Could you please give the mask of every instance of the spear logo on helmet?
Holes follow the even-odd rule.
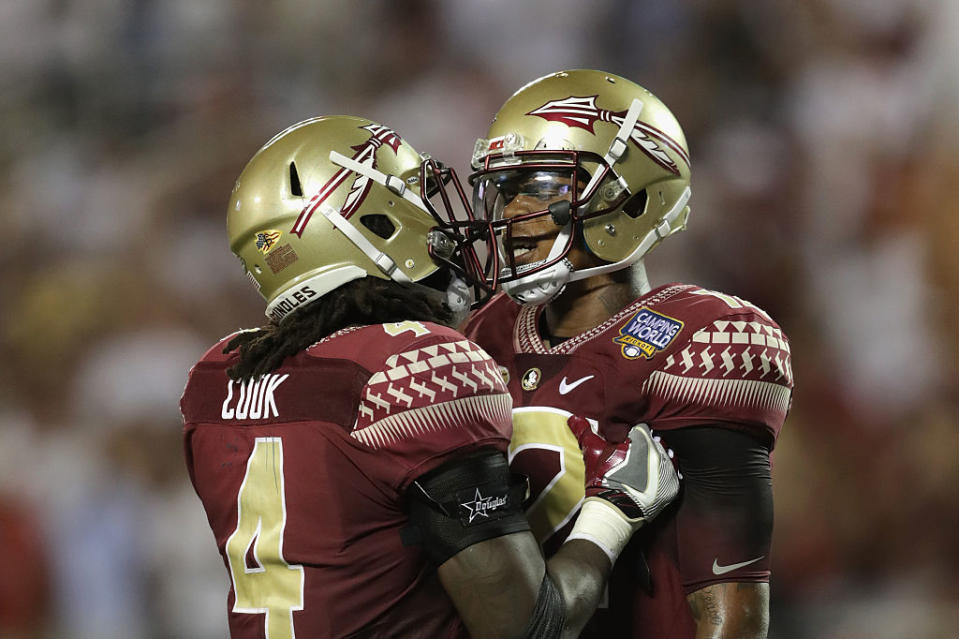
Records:
[[[527,115],[537,116],[549,121],[559,122],[571,127],[581,128],[593,134],[595,121],[610,122],[621,127],[628,110],[615,112],[597,107],[596,102],[598,95],[580,97],[570,96],[563,99],[551,101],[527,113]],[[654,161],[675,175],[679,175],[679,170],[676,164],[664,149],[658,144],[657,140],[680,156],[688,167],[689,158],[682,146],[657,129],[641,122],[637,121],[629,137],[635,145]]]
[[[387,127],[373,123],[359,128],[371,131],[371,137],[366,141],[351,147],[355,152],[351,159],[362,164],[376,168],[376,150],[385,144],[396,154],[402,140],[396,132]],[[310,200],[302,210],[290,231],[301,238],[306,226],[316,209],[350,176],[351,170],[341,166]],[[355,213],[365,198],[372,184],[371,180],[363,175],[356,175],[352,187],[340,212],[347,219]]]

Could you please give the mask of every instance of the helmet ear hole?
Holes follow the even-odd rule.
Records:
[[[380,214],[371,214],[360,217],[360,222],[371,231],[378,236],[384,239],[389,239],[394,233],[396,228],[392,221],[386,215]]]
[[[646,190],[644,189],[629,198],[623,205],[623,212],[630,217],[634,219],[642,215],[645,211],[648,198]]]
[[[289,166],[291,195],[302,197],[303,193],[297,170],[294,162],[291,162]]]

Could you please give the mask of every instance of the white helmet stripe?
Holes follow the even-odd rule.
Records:
[[[606,154],[604,160],[612,170],[614,166],[625,154],[627,147],[627,141],[631,136],[643,108],[643,103],[636,97],[632,102],[616,135],[612,141]],[[603,171],[596,170],[583,191],[584,203],[578,208],[583,208],[588,204],[588,200],[592,199],[593,193],[603,175]]]
[[[642,258],[658,239],[665,237],[669,233],[668,229],[685,208],[691,196],[691,188],[687,186],[671,209],[663,217],[655,228],[651,229],[630,255],[620,261],[592,268],[574,271],[570,277],[570,281],[576,281],[593,276],[618,270],[635,262]],[[667,231],[661,231],[664,227]]]
[[[329,157],[332,162],[366,177],[387,188],[423,211],[429,213],[429,211],[419,196],[408,189],[401,179],[393,175],[387,175],[368,165],[362,164],[335,151],[331,151]]]
[[[381,271],[395,281],[406,283],[411,281],[404,272],[399,269],[395,263],[389,256],[378,249],[344,217],[337,211],[328,205],[324,203],[320,206],[320,212],[355,245],[374,262]]]
[[[629,108],[617,134],[611,143],[604,160],[612,167],[625,153],[627,148],[627,142],[631,138],[636,124],[643,108],[643,103],[638,98],[634,98]]]

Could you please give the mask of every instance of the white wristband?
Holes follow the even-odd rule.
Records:
[[[606,553],[613,565],[630,538],[638,526],[627,521],[618,508],[603,499],[595,498],[587,498],[584,503],[571,533],[566,540],[581,539],[589,541],[600,547]]]

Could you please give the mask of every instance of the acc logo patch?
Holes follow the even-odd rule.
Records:
[[[263,231],[257,233],[255,243],[257,248],[261,253],[266,254],[274,247],[281,237],[281,231],[272,229]]]
[[[683,322],[643,307],[619,330],[620,335],[612,340],[621,345],[621,354],[627,359],[636,359],[642,356],[650,360],[657,351],[665,349],[679,333],[684,326]]]
[[[510,380],[510,372],[508,368],[504,366],[499,366],[498,369],[501,376],[503,380],[504,384],[508,385]]]
[[[527,370],[524,374],[521,380],[521,387],[527,391],[531,391],[537,388],[541,380],[542,376],[541,369],[534,367]]]

